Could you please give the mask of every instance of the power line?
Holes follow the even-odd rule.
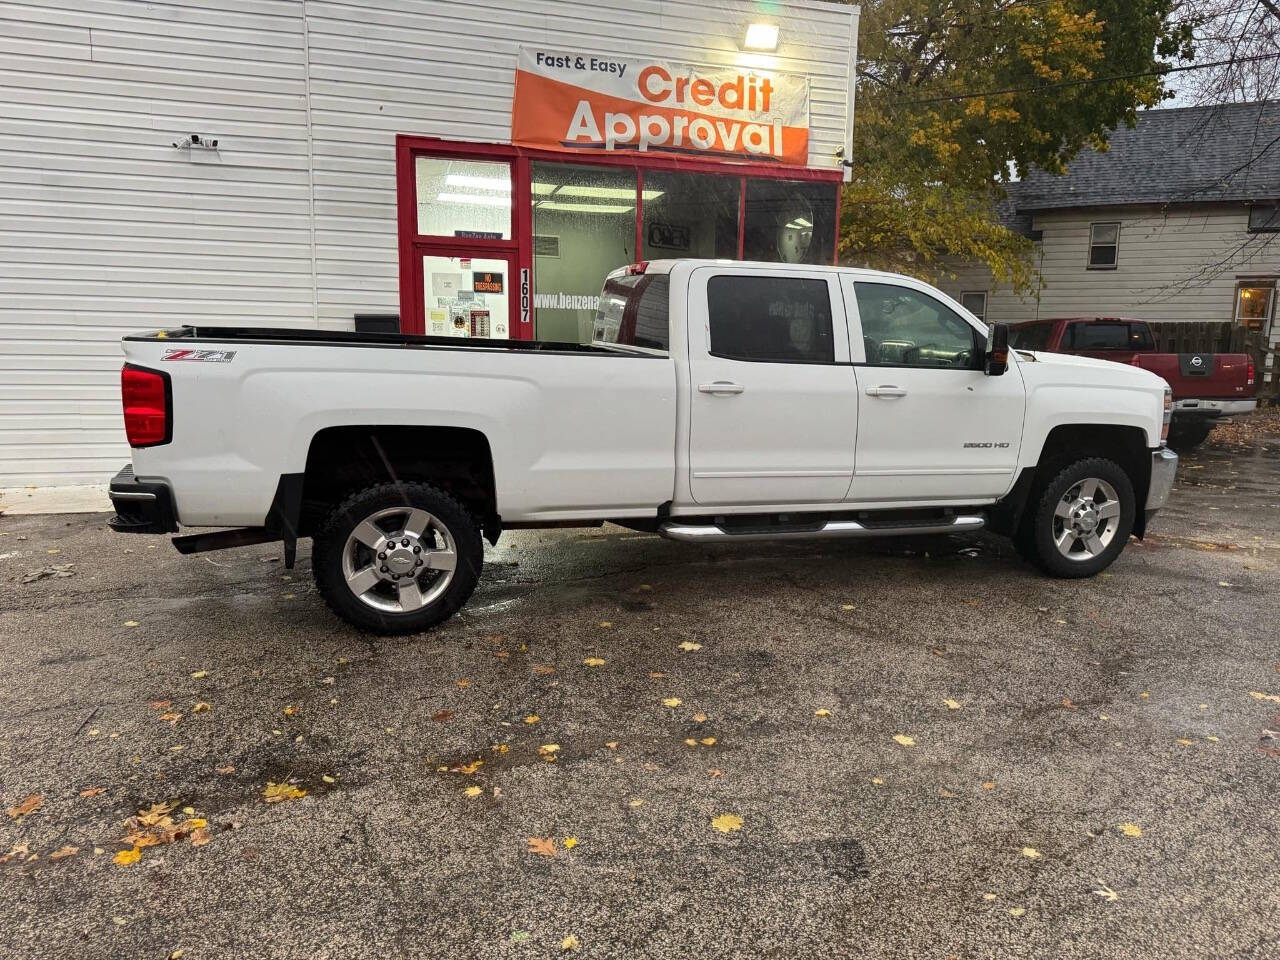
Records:
[[[1174,67],[1164,67],[1156,70],[1106,77],[1097,77],[1032,86],[1008,88],[996,90],[896,101],[894,105],[915,105],[990,97],[1013,93],[1034,93],[1056,89],[1164,75],[1280,58],[1280,52]]]

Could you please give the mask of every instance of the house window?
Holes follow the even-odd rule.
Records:
[[[961,305],[978,319],[985,322],[987,295],[986,291],[961,292],[960,299]]]
[[[1120,222],[1105,222],[1090,224],[1090,239],[1088,269],[1115,269],[1117,265],[1118,249],[1118,240],[1120,229]]]
[[[1250,232],[1259,233],[1275,233],[1280,232],[1280,202],[1270,202],[1250,205],[1248,228]]]
[[[1236,295],[1235,316],[1236,323],[1253,331],[1266,332],[1272,318],[1276,296],[1275,281],[1255,281],[1243,281],[1237,285]]]

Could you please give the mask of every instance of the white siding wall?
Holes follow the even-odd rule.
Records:
[[[6,0],[0,7],[0,485],[102,482],[127,459],[118,401],[119,338],[128,332],[187,322],[351,326],[353,312],[398,310],[394,140],[397,133],[494,142],[508,141],[516,50],[522,44],[718,65],[742,63],[737,43],[745,24],[760,17],[754,0],[469,0],[305,0]],[[780,49],[770,68],[811,76],[811,165],[832,166],[847,137],[852,91],[849,69],[856,22],[851,6],[814,0],[788,0],[769,12],[782,25]],[[174,149],[170,144],[193,132],[220,139],[218,154]]]
[[[1038,305],[1033,297],[1019,297],[1007,288],[995,288],[989,270],[971,265],[955,265],[956,278],[942,282],[943,289],[957,296],[962,291],[989,290],[987,319],[1012,323],[1028,319],[1086,315],[1124,316],[1152,320],[1221,321],[1232,320],[1237,277],[1280,276],[1280,234],[1248,234],[1248,208],[1239,204],[1206,204],[1173,208],[1135,207],[1058,211],[1036,215],[1032,228],[1044,231],[1035,255],[1044,279]],[[1086,270],[1091,222],[1120,221],[1117,270]]]

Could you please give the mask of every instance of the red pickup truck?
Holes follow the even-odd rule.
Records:
[[[1256,379],[1253,358],[1246,354],[1158,353],[1151,330],[1145,321],[1124,318],[1076,317],[1010,324],[1009,344],[1016,349],[1081,355],[1138,366],[1165,378],[1173,391],[1174,407],[1168,443],[1186,450],[1203,442],[1216,424],[1224,422],[1233,415],[1251,412],[1256,408]]]

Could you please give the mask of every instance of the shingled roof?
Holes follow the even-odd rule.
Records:
[[[1018,212],[1073,207],[1280,199],[1280,100],[1265,102],[1142,111],[1134,128],[1122,126],[1111,135],[1109,152],[1083,151],[1070,163],[1067,174],[1058,176],[1035,170],[1021,181],[1007,185],[1010,199]]]

